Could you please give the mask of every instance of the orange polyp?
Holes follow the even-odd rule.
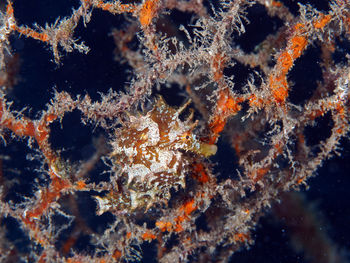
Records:
[[[284,104],[288,96],[288,90],[289,88],[286,76],[292,67],[295,60],[300,57],[307,45],[307,39],[302,36],[296,35],[290,40],[291,44],[289,50],[291,51],[285,51],[280,54],[277,60],[279,67],[280,72],[276,72],[270,76],[269,80],[273,98],[274,97],[275,102],[279,104]],[[305,26],[302,24],[298,24],[294,26],[296,31],[300,31]]]
[[[142,26],[144,27],[148,26],[151,22],[155,14],[157,0],[146,0],[140,12],[139,16],[139,20]]]
[[[29,136],[33,137],[35,134],[35,129],[34,125],[32,121],[28,122],[27,122],[24,129],[24,134],[25,136]]]
[[[55,114],[48,114],[45,119],[46,119],[46,122],[50,123],[57,119],[58,116]]]
[[[284,103],[288,95],[288,92],[287,87],[281,86],[277,88],[273,91],[273,95],[277,103]]]
[[[272,6],[277,7],[282,7],[282,3],[278,1],[273,1],[271,2]]]
[[[181,232],[184,230],[181,224],[183,222],[189,219],[189,215],[194,211],[198,209],[198,208],[199,207],[195,206],[195,203],[194,199],[191,199],[183,204],[179,209],[179,215],[174,219],[174,223],[167,221],[157,221],[156,223],[156,227],[160,229],[161,233],[166,231],[170,232],[173,231],[177,232]]]
[[[247,234],[243,233],[238,233],[234,235],[234,240],[237,242],[244,242],[248,240],[249,236]]]
[[[282,74],[286,74],[293,65],[293,61],[291,55],[286,51],[279,56],[278,61],[281,64],[282,68]]]
[[[276,102],[280,104],[284,103],[288,95],[288,85],[287,80],[285,75],[281,75],[275,76],[271,75],[273,76],[270,76],[270,85],[273,97],[274,97],[275,101]]]
[[[6,14],[10,16],[13,16],[14,12],[13,5],[12,7],[12,2],[10,1],[8,1],[8,4],[6,10]]]
[[[301,36],[296,36],[292,38],[291,43],[292,41],[291,49],[293,53],[292,52],[293,58],[294,59],[300,57],[307,44],[307,39],[305,37]]]
[[[214,134],[218,134],[222,132],[225,126],[226,122],[226,121],[222,119],[218,119],[216,120],[211,124],[212,130],[212,131]]]
[[[49,41],[49,36],[45,33],[39,33],[29,28],[24,28],[15,26],[15,28],[14,29],[21,34],[22,34],[28,37],[45,42]]]
[[[45,141],[48,136],[48,132],[45,130],[41,130],[39,129],[44,127],[40,126],[38,128],[38,132],[37,132],[35,137],[39,145],[40,145]]]
[[[157,221],[156,223],[156,227],[158,227],[161,231],[162,232],[168,231],[169,233],[172,229],[172,223],[170,222]]]
[[[153,241],[151,240],[156,239],[156,236],[150,232],[146,232],[142,235],[142,239],[148,241]]]
[[[276,153],[278,154],[282,154],[283,150],[283,146],[284,146],[282,142],[279,142],[275,144],[274,147],[276,149]]]
[[[296,31],[300,31],[300,32],[304,30],[304,27],[305,25],[301,23],[297,23],[294,27],[294,28]]]
[[[28,120],[19,120],[13,119],[9,118],[11,119],[6,119],[3,121],[3,125],[4,125],[15,133],[20,136],[34,136],[35,134],[35,130],[33,122]]]
[[[50,204],[60,197],[61,193],[62,190],[70,186],[68,182],[57,177],[53,177],[51,184],[51,189],[46,190],[42,192],[38,206],[34,209],[26,214],[26,221],[31,223],[33,218],[40,218],[45,211],[49,208]]]
[[[112,4],[108,3],[105,3],[103,6],[103,10],[108,10],[112,8]]]
[[[253,175],[252,176],[252,180],[253,178],[254,182],[256,182],[260,181],[266,174],[270,169],[269,167],[264,167],[257,169]]]
[[[253,94],[248,98],[249,102],[249,104],[251,107],[255,106],[253,107],[261,108],[263,105],[264,101],[260,98],[259,98],[254,94]]]
[[[320,17],[320,19],[314,22],[314,27],[317,29],[321,29],[325,27],[330,21],[331,19],[331,15],[327,15],[321,14]]]
[[[197,206],[194,205],[194,199],[191,200],[187,202],[181,207],[180,206],[180,210],[183,210],[186,216],[191,214],[191,213],[197,209]]]
[[[241,98],[233,98],[230,94],[228,89],[220,90],[217,103],[217,107],[213,120],[209,125],[212,132],[213,134],[214,132],[214,137],[223,131],[227,121],[227,118],[233,115],[238,112],[241,108],[242,107],[238,104],[245,100]]]
[[[79,190],[81,190],[85,188],[86,187],[86,183],[83,181],[78,181],[76,184],[76,188]]]
[[[121,251],[120,251],[117,249],[116,249],[113,254],[112,257],[115,259],[119,259],[122,255]]]
[[[174,231],[178,233],[183,231],[184,230],[181,224],[176,224]]]
[[[209,181],[209,177],[205,171],[203,164],[199,163],[193,165],[194,171],[194,176],[199,182],[204,183],[208,182]]]

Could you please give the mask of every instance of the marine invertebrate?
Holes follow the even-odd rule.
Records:
[[[152,206],[155,202],[162,202],[166,203],[170,196],[170,188],[176,189],[185,187],[185,178],[191,158],[186,152],[190,152],[201,156],[208,157],[216,153],[216,145],[206,143],[197,138],[194,132],[197,122],[193,122],[193,111],[183,122],[179,117],[191,101],[188,101],[178,109],[173,108],[166,104],[162,97],[159,97],[153,108],[145,115],[139,114],[135,116],[129,114],[128,119],[121,127],[117,129],[112,143],[113,150],[111,157],[121,169],[117,174],[118,180],[118,194],[111,193],[105,198],[97,197],[99,206],[98,213],[100,214],[111,208],[118,209],[129,209],[133,210],[147,206],[147,209]]]

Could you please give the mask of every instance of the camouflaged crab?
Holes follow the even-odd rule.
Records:
[[[116,130],[115,138],[112,143],[113,151],[111,156],[117,165],[121,167],[121,172],[118,176],[119,182],[117,192],[109,193],[105,198],[97,197],[99,214],[111,209],[132,211],[136,209],[143,208],[147,209],[157,202],[162,202],[166,203],[170,197],[170,188],[176,189],[185,187],[185,179],[188,163],[185,152],[189,151],[201,156],[208,157],[216,153],[217,146],[199,141],[193,133],[194,128],[197,126],[197,122],[193,122],[193,111],[184,121],[180,120],[179,116],[188,105],[190,101],[184,104],[181,108],[177,109],[169,107],[160,96],[153,108],[146,115],[129,116],[129,120],[124,123],[122,127]]]

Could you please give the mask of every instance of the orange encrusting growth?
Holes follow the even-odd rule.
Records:
[[[194,163],[193,166],[193,177],[199,181],[201,183],[206,183],[208,182],[210,178],[205,170],[205,168],[203,164],[201,163]]]
[[[105,3],[102,1],[96,1],[95,3],[94,1],[94,6],[101,9],[105,11],[109,11],[109,12],[113,13],[116,11],[122,13],[129,12],[133,12],[136,10],[136,6],[132,4],[119,4],[116,6],[115,4],[111,3]],[[88,4],[90,4],[89,1]]]
[[[137,6],[132,4],[122,4],[118,2],[117,4],[109,3],[105,3],[102,1],[85,0],[82,2],[86,5],[85,8],[89,8],[93,5],[98,8],[113,13],[131,13],[137,11]],[[50,37],[49,33],[43,32],[38,32],[30,28],[23,26],[17,26],[14,22],[11,26],[11,30],[16,31],[22,35],[44,42],[53,41],[54,36]],[[155,13],[154,9],[146,8],[146,11],[143,12],[142,21],[146,23],[147,19],[152,19],[151,15]],[[11,1],[8,1],[6,12],[7,16],[13,17],[14,11]],[[146,7],[150,7],[149,3]],[[151,5],[152,8],[155,5]]]
[[[284,104],[287,97],[289,88],[287,80],[287,75],[290,70],[293,66],[295,60],[301,56],[303,52],[306,48],[308,44],[307,37],[302,34],[305,33],[305,25],[301,23],[297,23],[294,27],[294,36],[290,40],[288,45],[285,51],[280,54],[277,60],[277,70],[273,71],[269,78],[269,82],[271,91],[275,102],[279,104]],[[313,26],[317,29],[321,29],[325,27],[331,20],[331,15],[327,15],[321,14],[319,19],[313,22]]]
[[[261,98],[259,97],[254,94],[253,94],[248,97],[249,105],[254,108],[260,109],[264,106],[264,102],[266,102]]]
[[[14,10],[12,4],[13,3],[9,0],[6,8],[6,14],[11,17],[14,15]]]
[[[49,35],[45,33],[40,33],[35,31],[35,30],[25,27],[19,27],[15,25],[14,25],[12,29],[16,31],[21,34],[25,35],[26,37],[30,37],[34,39],[39,40],[43,42],[48,42],[50,39]]]
[[[264,167],[260,168],[253,172],[254,173],[249,174],[249,176],[255,183],[261,180],[270,170],[270,166],[268,167]]]
[[[76,181],[76,186],[75,186],[77,190],[82,190],[86,187],[86,183],[83,181],[78,181],[77,183]]]
[[[198,208],[195,206],[194,201],[194,199],[191,199],[181,206],[179,209],[180,214],[182,214],[175,218],[175,232],[179,232],[183,231],[182,222],[183,222],[189,219],[189,215]]]
[[[52,181],[50,187],[42,192],[38,204],[36,204],[32,211],[25,213],[21,218],[22,221],[25,227],[30,231],[30,235],[32,239],[36,240],[36,242],[45,247],[51,244],[47,236],[43,235],[42,234],[39,229],[39,220],[43,214],[45,214],[50,207],[52,203],[58,200],[61,195],[61,191],[70,187],[69,182],[58,177],[51,173]],[[42,260],[46,259],[44,253],[42,256]]]
[[[182,224],[184,221],[189,220],[189,215],[193,212],[199,208],[195,205],[195,201],[196,200],[192,199],[182,204],[184,205],[180,206],[178,210],[179,214],[174,220],[173,222],[167,221],[157,221],[156,223],[156,227],[162,232],[168,231],[169,232],[175,231],[176,232],[181,232],[184,230]]]
[[[14,117],[12,114],[6,114],[6,108],[5,104],[0,99],[0,124],[4,127],[10,130],[20,137],[26,136],[33,137],[36,141],[40,149],[43,153],[49,165],[56,163],[57,158],[56,154],[53,152],[49,146],[48,138],[49,136],[49,130],[48,125],[58,117],[57,115],[53,114],[47,114],[43,116],[41,120],[37,121],[33,121],[25,117],[19,118]]]
[[[21,34],[27,36],[25,37],[30,37],[34,39],[39,40],[43,42],[46,42],[50,40],[48,35],[45,33],[40,33],[35,31],[35,30],[25,27],[19,27],[14,23],[10,25],[10,29],[16,31]],[[6,9],[6,13],[9,17],[13,17],[14,13],[14,10],[11,1],[8,1],[7,7]]]
[[[145,27],[149,26],[152,20],[156,13],[157,5],[158,0],[146,0],[143,5],[140,12],[139,17],[140,24],[144,27]]]
[[[277,1],[272,1],[271,4],[272,6],[277,7],[282,7],[283,6],[281,2]]]
[[[6,104],[0,98],[0,124],[10,130],[14,132],[16,135],[21,136],[29,136],[33,137],[35,134],[35,129],[34,124],[31,120],[24,118],[21,120],[16,119],[14,116],[7,114],[6,108]]]
[[[197,208],[194,204],[194,199],[193,199],[189,201],[184,204],[184,205],[180,207],[180,211],[184,211],[184,215],[187,216],[191,214],[191,213],[197,209]]]
[[[245,233],[238,233],[234,235],[234,241],[237,242],[241,242],[241,243],[245,242],[249,240],[249,235]]]
[[[290,39],[289,44],[286,49],[286,51],[282,52],[277,59],[277,64],[276,69],[278,70],[273,71],[269,78],[269,84],[274,101],[278,104],[284,104],[288,96],[289,84],[288,86],[287,75],[288,73],[293,66],[295,60],[301,56],[306,47],[308,43],[307,38],[301,35],[304,29],[304,24],[298,24],[294,27],[295,29],[295,35]]]
[[[61,178],[56,173],[59,158],[51,149],[48,142],[49,132],[49,124],[57,118],[57,115],[48,113],[42,116],[41,120],[34,121],[24,117],[18,119],[8,112],[7,113],[6,104],[0,99],[0,125],[10,130],[19,137],[28,136],[35,139],[42,153],[43,153],[50,168],[49,173],[52,181],[49,187],[41,192],[39,202],[29,211],[24,215],[22,219],[25,225],[34,233],[36,233],[37,227],[35,219],[39,218],[45,213],[52,203],[56,201],[61,195],[61,191],[71,187],[71,186],[68,180]],[[41,237],[33,235],[33,237],[40,243],[47,242]]]
[[[66,180],[59,178],[52,174],[51,173],[52,179],[52,183],[51,181],[50,189],[43,191],[40,198],[40,202],[38,204],[35,209],[26,213],[24,220],[25,223],[30,224],[33,222],[33,219],[38,218],[48,209],[51,203],[55,201],[60,197],[61,193],[61,191],[70,187],[70,183]]]
[[[121,258],[122,254],[120,250],[116,249],[113,254],[112,257],[112,258],[117,259]]]
[[[228,117],[229,117],[235,114],[239,111],[240,111],[241,107],[239,103],[243,102],[245,100],[242,98],[235,98],[230,95],[230,93],[229,89],[224,89],[219,92],[217,103],[216,110],[213,117],[211,122],[209,125],[211,131],[213,135],[210,140],[209,143],[215,143],[219,135],[223,130],[226,124]]]
[[[152,233],[149,231],[147,232],[146,232],[142,235],[142,239],[146,241],[150,241],[156,239],[156,236]]]
[[[170,222],[158,221],[156,222],[156,226],[159,230],[160,229],[161,232],[165,232],[166,231],[171,232],[172,230],[172,226],[174,225]]]
[[[327,15],[321,14],[320,17],[320,19],[315,21],[314,24],[313,24],[316,29],[321,29],[325,27],[331,20],[331,15]]]

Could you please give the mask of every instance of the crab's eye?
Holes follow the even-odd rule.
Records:
[[[186,135],[185,138],[188,139],[191,137],[188,135]]]

